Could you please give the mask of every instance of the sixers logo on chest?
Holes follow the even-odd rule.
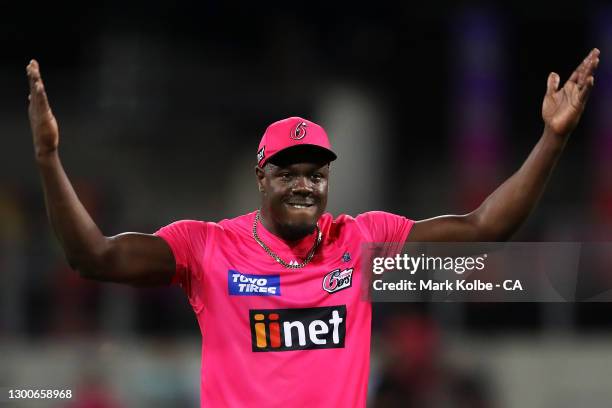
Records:
[[[344,289],[350,288],[352,286],[353,268],[343,269],[336,269],[328,273],[323,279],[322,286],[325,291],[329,293],[334,293]]]

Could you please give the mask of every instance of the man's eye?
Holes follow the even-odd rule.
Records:
[[[315,174],[311,176],[312,180],[317,181],[317,182],[321,180],[322,179],[322,175],[320,174]]]
[[[291,175],[288,173],[282,173],[278,176],[283,180],[289,180],[291,179]]]

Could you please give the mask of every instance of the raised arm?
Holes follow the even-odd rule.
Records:
[[[409,236],[409,241],[420,242],[502,241],[509,239],[525,220],[537,204],[552,171],[565,146],[570,134],[576,126],[584,109],[590,92],[594,84],[594,73],[599,61],[599,49],[593,49],[559,90],[560,77],[554,72],[549,75],[542,107],[542,116],[545,124],[542,136],[520,169],[495,190],[477,209],[467,215],[446,215],[416,222]]]
[[[41,177],[48,216],[71,267],[79,272],[81,276],[90,279],[131,284],[135,286],[148,286],[168,284],[174,272],[175,266],[173,255],[167,243],[161,238],[153,235],[133,233],[126,233],[111,237],[104,236],[79,200],[62,166],[58,153],[59,141],[58,125],[49,105],[37,62],[33,59],[27,67],[30,91],[28,112],[33,138],[35,157]]]

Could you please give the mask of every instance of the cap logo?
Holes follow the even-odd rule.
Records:
[[[257,161],[260,162],[265,156],[265,146],[263,146],[257,153]]]
[[[307,123],[305,122],[300,122],[290,134],[290,138],[294,140],[299,140],[303,139],[306,135],[306,131]]]

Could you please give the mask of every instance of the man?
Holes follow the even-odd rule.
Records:
[[[260,142],[255,170],[261,197],[261,210],[220,222],[180,221],[166,226],[154,234],[127,233],[108,238],[103,235],[80,202],[59,162],[59,129],[48,104],[37,61],[31,61],[27,68],[30,86],[29,118],[34,139],[36,161],[40,171],[49,218],[70,264],[84,278],[125,283],[137,286],[177,284],[184,289],[198,318],[203,337],[201,392],[202,405],[218,407],[271,406],[365,407],[369,361],[371,305],[360,298],[360,283],[369,276],[360,267],[360,249],[363,242],[448,241],[506,241],[531,212],[543,191],[547,179],[581,115],[594,82],[593,74],[598,64],[599,50],[593,49],[561,88],[559,75],[550,73],[541,113],[545,123],[543,135],[521,168],[498,188],[478,208],[469,214],[445,216],[414,222],[403,217],[381,212],[367,212],[354,218],[343,214],[335,219],[326,212],[330,162],[336,158],[323,127],[302,118],[288,118],[269,126]]]

